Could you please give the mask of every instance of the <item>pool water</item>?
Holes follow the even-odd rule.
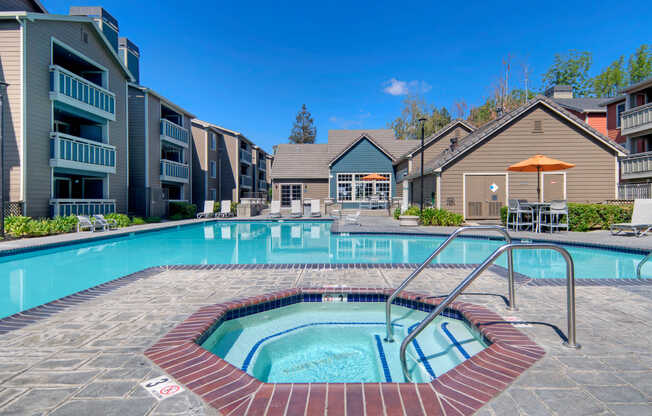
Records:
[[[384,303],[329,303],[318,302],[314,303],[300,303],[223,322],[203,343],[202,347],[210,351],[263,382],[279,383],[352,382],[406,382],[400,365],[399,350],[402,340],[426,316],[425,312],[394,305],[392,311],[395,342],[385,343]],[[486,348],[483,339],[462,320],[438,316],[416,339],[407,349],[407,364],[414,382],[428,382]]]
[[[8,256],[0,257],[0,318],[28,309],[151,266],[166,265],[215,264],[356,263],[421,263],[445,238],[440,236],[377,235],[343,235],[330,233],[330,222],[288,222],[211,222],[131,235],[97,242],[77,244]],[[575,262],[576,278],[635,278],[637,265],[644,255],[612,250],[567,246]],[[534,278],[565,278],[565,263],[560,254],[552,251],[530,250],[514,252],[514,265],[516,271]],[[463,238],[456,239],[433,263],[475,264],[482,261],[503,242],[498,240]],[[651,261],[643,269],[643,277],[652,277]],[[504,256],[496,263],[504,266],[506,262]]]

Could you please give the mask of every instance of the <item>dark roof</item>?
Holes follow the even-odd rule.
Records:
[[[328,144],[317,143],[319,144],[279,144],[274,155],[274,162],[272,167],[271,178],[276,179],[328,179],[329,173],[329,169]]]
[[[424,147],[428,146],[433,142],[437,140],[451,130],[458,126],[463,127],[469,132],[475,131],[476,127],[462,119],[454,119],[446,125],[436,132],[434,133],[424,140]],[[421,147],[419,142],[409,151],[401,157],[404,158],[412,155],[417,152]]]
[[[650,76],[636,83],[630,85],[621,89],[621,92],[629,92],[648,85],[648,84],[652,85],[652,76]]]
[[[495,133],[537,105],[544,105],[566,118],[615,150],[623,154],[628,154],[627,150],[615,142],[606,137],[601,133],[563,108],[552,99],[539,95],[534,99],[515,109],[500,118],[491,121],[459,141],[454,150],[446,149],[435,159],[425,164],[424,169],[424,174],[428,174],[438,169],[443,167],[472,148],[477,144],[489,138]],[[404,179],[412,179],[418,177],[418,174],[411,174]]]
[[[555,102],[561,106],[568,109],[584,113],[585,112],[604,112],[607,110],[600,104],[606,99],[603,97],[599,98],[587,97],[583,97],[579,98],[550,98]]]
[[[608,98],[603,98],[601,102],[598,104],[601,106],[606,106],[613,103],[623,101],[627,98],[625,94],[621,94],[616,96]]]

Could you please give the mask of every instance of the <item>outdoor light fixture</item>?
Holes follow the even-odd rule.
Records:
[[[421,213],[423,213],[424,205],[424,150],[424,146],[425,126],[426,118],[423,117],[418,119],[421,124],[421,165],[420,169],[421,177],[420,186],[421,190],[420,209]]]

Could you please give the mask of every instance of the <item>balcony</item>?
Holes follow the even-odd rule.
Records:
[[[652,177],[652,152],[646,152],[631,155],[621,159],[620,158],[622,179],[634,179]]]
[[[260,160],[259,160],[257,164],[259,170],[264,171],[266,171],[266,160],[264,159]]]
[[[249,176],[240,176],[240,186],[243,187],[252,188],[253,184],[253,181],[251,177]]]
[[[160,177],[161,181],[167,181],[185,183],[189,183],[189,166],[186,164],[176,162],[168,160],[161,160],[160,165]]]
[[[109,199],[50,199],[51,217],[77,215],[86,215],[88,216],[98,214],[106,215],[107,214],[116,212],[115,205],[115,200]]]
[[[50,166],[53,167],[73,169],[113,174],[116,173],[116,148],[110,145],[53,131],[50,135]]]
[[[165,119],[161,119],[160,126],[160,136],[161,140],[164,140],[181,147],[187,148],[189,144],[189,134],[188,130],[170,121]]]
[[[246,163],[250,165],[252,164],[252,156],[251,152],[244,149],[240,148],[240,161]]]
[[[56,101],[60,102],[108,120],[115,121],[115,94],[71,72],[57,65],[50,65],[50,99]]]
[[[648,199],[652,197],[652,183],[622,183],[618,185],[618,199],[623,200]]]
[[[621,134],[625,136],[643,132],[647,130],[652,130],[652,103],[650,103],[645,105],[633,108],[622,113],[621,120]]]

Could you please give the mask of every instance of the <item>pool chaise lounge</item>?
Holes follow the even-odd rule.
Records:
[[[652,229],[652,199],[636,199],[634,202],[634,206],[632,215],[632,219],[630,223],[625,223],[613,224],[610,228],[612,235],[616,235],[622,232],[628,232],[632,233],[638,237],[645,235]]]

